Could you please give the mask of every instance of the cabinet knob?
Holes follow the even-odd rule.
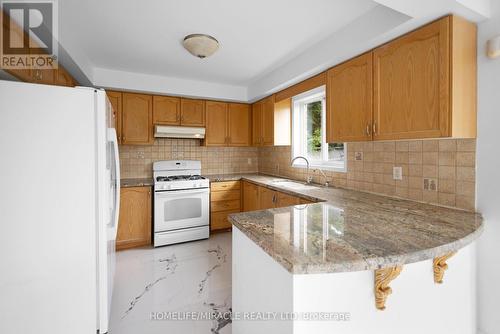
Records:
[[[371,129],[370,124],[367,124],[366,127],[366,134],[367,136],[371,136]]]
[[[376,135],[377,135],[377,125],[376,120],[373,124],[373,134]]]

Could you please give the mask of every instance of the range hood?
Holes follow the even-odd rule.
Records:
[[[155,125],[154,137],[167,138],[180,138],[203,139],[205,136],[205,128],[197,127],[170,126],[159,125]]]

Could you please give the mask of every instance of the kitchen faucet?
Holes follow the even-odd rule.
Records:
[[[317,168],[317,170],[321,173],[325,180],[324,185],[326,187],[330,186],[329,185],[328,179],[326,175],[322,170],[323,169]]]
[[[309,176],[309,170],[310,166],[309,162],[307,158],[303,156],[295,156],[291,161],[291,165],[293,166],[294,161],[296,161],[298,159],[303,159],[306,163],[307,168],[306,177],[307,175],[306,181],[309,185],[311,182],[311,178]]]

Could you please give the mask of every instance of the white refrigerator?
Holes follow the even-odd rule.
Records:
[[[118,221],[120,184],[118,150],[112,109],[104,91],[91,88],[73,88],[0,81],[0,333],[73,333],[107,333],[113,281],[115,241]]]

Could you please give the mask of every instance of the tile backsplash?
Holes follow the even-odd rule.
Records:
[[[143,178],[152,177],[152,162],[160,160],[174,160],[178,159],[193,160],[201,160],[202,164],[202,174],[218,174],[258,172],[258,148],[254,147],[206,147],[200,145],[200,140],[194,139],[165,139],[155,139],[154,145],[150,146],[129,146],[123,145],[119,147],[120,153],[121,178]]]
[[[441,139],[435,140],[397,141],[352,143],[347,143],[347,173],[342,173],[329,171],[325,171],[330,183],[336,186],[371,192],[442,205],[470,210],[474,209],[475,203],[475,153],[476,141],[472,139]],[[306,180],[305,169],[294,168],[290,167],[290,147],[270,147],[259,149],[259,171],[265,173],[301,180]],[[402,180],[393,180],[393,167],[402,167]],[[316,171],[312,171],[313,181],[319,183],[324,183],[324,178]],[[438,187],[434,190],[424,190],[424,178],[427,184],[432,183]]]
[[[475,155],[476,141],[472,139],[441,139],[433,140],[391,141],[379,142],[347,143],[347,172],[324,171],[330,184],[336,186],[454,207],[473,210],[475,202]],[[200,141],[195,139],[156,139],[153,146],[120,146],[122,178],[140,178],[152,176],[152,165],[153,161],[175,159],[202,160],[202,174],[221,174],[258,172],[300,180],[306,180],[306,169],[290,167],[291,151],[290,146],[255,148],[257,147],[208,147],[200,146]],[[310,173],[315,183],[324,183],[324,177],[317,171],[311,169]],[[402,167],[402,180],[393,180],[393,167]],[[435,185],[437,190],[424,190],[424,178],[426,183]]]

